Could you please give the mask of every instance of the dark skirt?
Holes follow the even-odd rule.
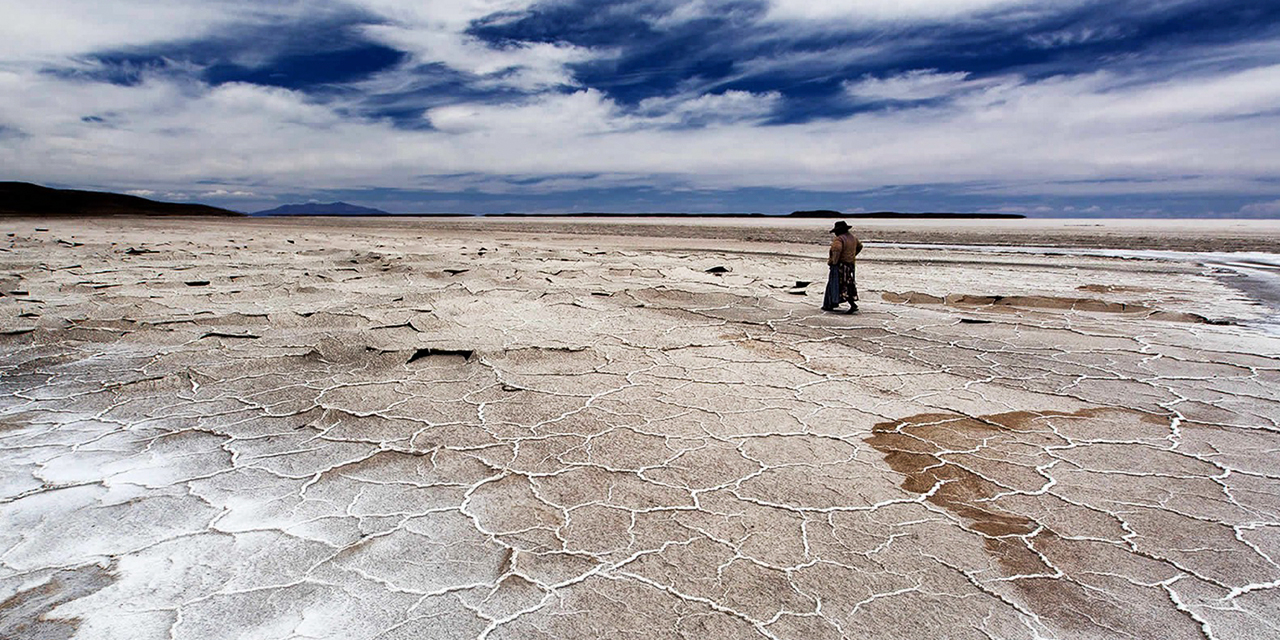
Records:
[[[845,302],[852,302],[858,299],[855,278],[855,271],[854,264],[841,263],[830,267],[828,279],[823,302],[823,308],[833,308]]]
[[[833,309],[841,303],[840,295],[839,272],[837,266],[832,265],[829,269],[829,274],[826,286],[824,298],[822,306],[825,309]]]
[[[855,275],[855,263],[841,263],[836,266],[838,273],[840,292],[840,300],[843,302],[853,302],[858,300]]]

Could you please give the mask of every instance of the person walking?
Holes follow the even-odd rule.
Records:
[[[848,302],[851,306],[846,313],[853,314],[858,308],[856,302],[858,298],[855,277],[855,261],[863,246],[860,240],[850,233],[850,226],[843,221],[837,221],[831,231],[835,235],[830,246],[828,263],[829,267],[829,276],[822,309],[826,311],[833,311],[844,302]]]

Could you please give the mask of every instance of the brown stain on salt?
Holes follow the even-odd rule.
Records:
[[[932,493],[926,500],[961,517],[966,529],[989,537],[1029,535],[1040,527],[1027,517],[1003,512],[985,501],[1002,491],[996,484],[971,471],[942,459],[948,450],[967,449],[994,435],[1007,432],[1028,432],[1047,429],[1033,424],[1036,418],[1077,414],[1012,412],[976,418],[949,414],[923,414],[875,425],[866,442],[882,453],[892,469],[904,475],[902,488],[916,494]]]
[[[17,593],[0,603],[0,638],[38,638],[42,640],[64,640],[75,635],[80,624],[80,619],[60,619],[47,617],[48,612],[63,604],[88,596],[110,585],[115,579],[109,568],[104,569],[94,564],[73,569],[57,571],[45,583]]]
[[[1055,572],[1043,559],[1053,560],[1047,544],[1062,540],[1055,532],[1029,517],[1000,509],[992,499],[1006,490],[955,462],[952,450],[971,449],[978,444],[998,450],[1001,441],[1022,444],[1059,438],[1048,423],[1054,419],[1087,420],[1121,415],[1136,422],[1161,423],[1166,419],[1150,414],[1123,408],[1098,408],[1071,413],[1019,411],[975,417],[946,413],[926,413],[875,425],[866,442],[883,454],[890,467],[903,475],[902,488],[919,495],[929,494],[928,501],[960,517],[964,529],[982,535],[984,548],[1008,576],[1041,575],[1045,577],[1019,579],[1012,583],[1022,598],[1040,618],[1072,633],[1114,633],[1118,630],[1143,638],[1146,621],[1136,612],[1122,608],[1075,583],[1050,577]],[[1168,637],[1194,637],[1194,629],[1168,628]]]

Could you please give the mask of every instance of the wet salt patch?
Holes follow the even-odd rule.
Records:
[[[868,243],[869,245],[899,249],[955,250],[982,253],[999,253],[1045,255],[1070,255],[1107,258],[1148,260],[1196,264],[1231,273],[1226,278],[1221,274],[1212,274],[1231,286],[1245,293],[1253,300],[1271,309],[1273,313],[1243,325],[1261,330],[1269,334],[1280,336],[1280,253],[1256,252],[1194,252],[1151,250],[1125,250],[1066,247],[934,244],[914,243]]]

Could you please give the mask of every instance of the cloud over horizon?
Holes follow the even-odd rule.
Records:
[[[402,210],[787,210],[824,202],[841,208],[962,210],[1020,208],[1036,215],[1280,215],[1280,9],[1243,1],[1176,0],[1155,5],[1133,1],[915,0],[900,3],[719,0],[635,0],[605,4],[578,0],[371,0],[255,3],[244,0],[134,0],[106,5],[75,0],[51,0],[38,6],[0,0],[11,20],[0,26],[0,179],[180,196],[244,210],[294,199],[342,197]]]

